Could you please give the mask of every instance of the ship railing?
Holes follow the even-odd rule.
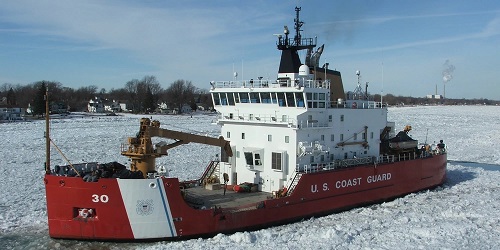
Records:
[[[374,101],[358,100],[360,101],[352,100],[347,100],[349,101],[344,101],[330,102],[330,108],[339,108],[360,109],[379,109],[387,106],[383,104],[384,103]]]
[[[381,164],[386,163],[390,163],[402,161],[418,159],[419,158],[425,158],[430,157],[433,155],[425,151],[418,154],[415,152],[408,152],[395,155],[381,155],[377,158],[376,162]]]
[[[320,163],[302,164],[297,164],[295,169],[291,176],[297,173],[312,173],[331,170],[352,167],[360,165],[374,164],[375,165],[379,164],[392,163],[402,161],[412,160],[422,158],[432,157],[433,154],[424,152],[425,153],[418,154],[415,152],[409,152],[396,155],[381,155],[377,157],[373,156],[363,157],[359,158],[345,159],[339,159],[329,162]]]
[[[238,121],[245,122],[266,123],[270,123],[283,124],[289,126],[287,127],[303,129],[308,128],[323,128],[331,126],[326,122],[320,122],[317,120],[301,120],[297,121],[297,119],[286,117],[287,118],[266,114],[245,114],[223,113],[218,114],[218,120],[225,121]]]
[[[303,165],[298,164],[295,171],[302,173],[311,173],[324,171],[336,169],[352,167],[353,166],[370,164],[375,162],[377,158],[375,157],[359,157],[361,158],[343,159],[339,159],[329,162],[319,163],[305,164],[301,164]]]
[[[330,89],[330,80],[309,80],[305,79],[287,80],[282,79],[276,80],[257,80],[251,79],[249,80],[221,81],[213,81],[210,83],[212,86],[212,91],[216,88],[251,88],[249,89],[258,88],[294,88],[298,89],[302,88],[319,88]]]
[[[227,121],[238,121],[245,122],[266,123],[270,123],[285,124],[290,127],[297,127],[297,120],[289,117],[285,117],[283,116],[281,117],[273,115],[265,114],[246,114],[224,113],[220,113],[218,117],[218,120]]]

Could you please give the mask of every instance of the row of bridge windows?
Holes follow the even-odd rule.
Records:
[[[233,106],[237,103],[262,103],[277,104],[282,107],[305,107],[306,103],[304,96],[302,92],[239,92],[231,93],[219,92],[221,93],[213,92],[212,96],[215,106],[219,105],[226,106],[226,105]],[[326,93],[306,93],[307,101],[307,108],[325,108],[326,97]]]

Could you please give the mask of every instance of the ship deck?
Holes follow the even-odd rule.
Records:
[[[271,198],[272,194],[264,192],[254,192],[240,193],[230,190],[226,190],[225,195],[223,188],[216,190],[210,190],[199,186],[185,189],[185,198],[186,202],[196,208],[211,208],[216,206],[224,209],[233,208],[239,208],[248,206],[255,207],[254,204]]]

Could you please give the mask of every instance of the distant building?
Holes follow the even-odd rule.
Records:
[[[441,95],[427,95],[426,98],[429,99],[439,99],[437,100],[443,99],[443,96]]]
[[[0,120],[7,121],[16,121],[23,120],[23,116],[25,115],[25,110],[22,108],[13,108],[3,107],[1,108],[0,109]]]
[[[122,103],[118,103],[117,101],[113,100],[114,101],[109,101],[109,100],[97,97],[93,99],[89,100],[87,111],[91,113],[101,113],[110,112],[114,113],[123,111],[122,106],[126,108],[126,105]]]
[[[94,97],[96,98],[90,100],[88,104],[88,108],[87,111],[91,113],[103,113],[105,109],[104,108],[104,104],[102,99],[97,97]]]
[[[183,104],[181,108],[181,113],[191,113],[193,111],[190,105],[186,104]]]

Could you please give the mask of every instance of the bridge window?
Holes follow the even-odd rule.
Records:
[[[251,94],[250,92],[250,99],[251,103],[260,103],[260,100],[259,93],[252,92]]]
[[[271,94],[269,93],[260,93],[261,99],[263,104],[264,103],[271,103]]]
[[[234,94],[235,93],[227,93],[228,99],[228,101],[229,105],[233,106],[235,105]]]
[[[212,98],[214,102],[214,105],[220,105],[220,102],[219,93],[212,93]]]
[[[286,94],[285,92],[287,102],[287,106],[289,107],[293,107],[297,106],[295,104],[294,93],[291,93],[287,92]]]
[[[277,104],[278,103],[277,94],[278,93],[271,93],[272,99],[272,103]]]
[[[228,105],[228,103],[226,93],[220,93],[220,97],[221,105]]]
[[[295,98],[297,103],[297,107],[305,107],[305,105],[303,95],[302,93],[295,93]]]
[[[248,93],[239,93],[239,95],[241,103],[249,103],[249,97]]]
[[[287,107],[286,106],[285,96],[284,93],[280,92],[278,92],[277,95],[278,102],[279,106],[283,107]]]
[[[235,103],[240,103],[239,93],[234,93],[235,101]]]

